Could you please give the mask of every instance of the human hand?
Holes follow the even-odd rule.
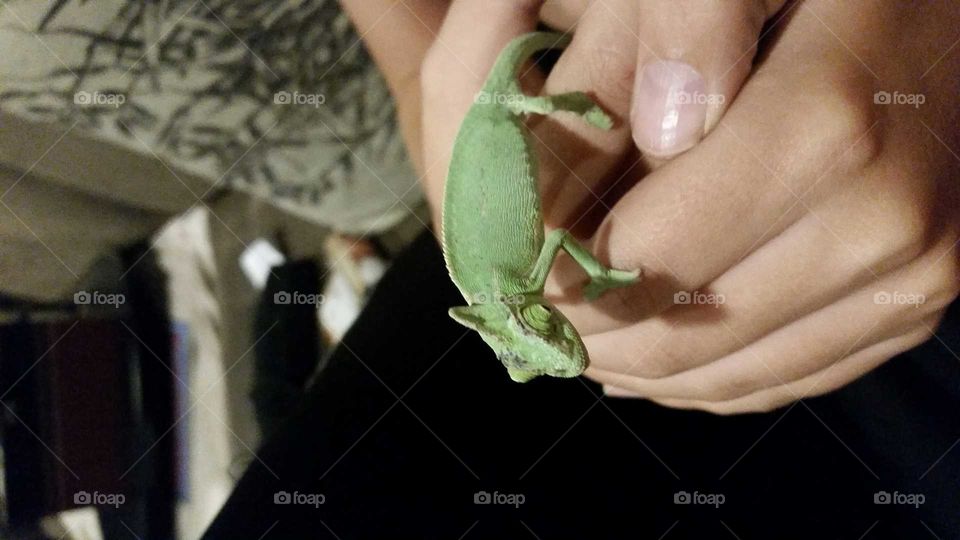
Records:
[[[645,165],[655,168],[614,204],[600,196],[640,177],[631,158],[630,101],[633,93],[639,34],[630,28],[635,4],[610,0],[602,9],[591,7],[577,23],[577,37],[543,84],[543,91],[593,90],[600,103],[623,122],[611,132],[597,133],[574,121],[535,119],[531,125],[542,163],[544,203],[548,225],[568,227],[591,223],[588,208],[601,209],[600,226],[586,228],[598,256],[620,269],[643,266],[645,282],[629,290],[611,292],[593,306],[563,294],[583,277],[568,267],[557,269],[551,290],[583,335],[593,363],[587,375],[607,385],[609,394],[635,394],[677,407],[692,407],[721,413],[767,410],[806,397],[836,389],[929,337],[946,307],[958,294],[958,258],[953,246],[960,236],[957,210],[958,147],[954,98],[960,55],[951,49],[958,16],[942,3],[921,8],[880,0],[870,10],[825,0],[789,4],[766,42],[765,56],[733,100],[738,84],[708,82],[710,73],[724,72],[698,65],[708,93],[711,88],[734,88],[718,111],[703,115],[707,138],[672,161],[652,160]],[[508,39],[531,28],[539,4],[456,1],[423,68],[425,163],[434,163],[427,185],[436,201],[441,190],[446,158],[460,121],[493,58]],[[874,103],[876,92],[923,97],[924,105]],[[901,35],[932,36],[930,43],[905,47]],[[674,294],[689,292],[690,303],[674,302]],[[715,57],[737,56],[717,50]]]

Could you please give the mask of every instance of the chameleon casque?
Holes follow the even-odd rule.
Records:
[[[583,290],[585,297],[592,300],[610,288],[631,285],[639,280],[641,271],[624,271],[605,267],[567,231],[558,228],[545,235],[538,185],[538,161],[522,117],[532,113],[546,115],[561,111],[576,113],[593,126],[609,130],[613,121],[582,91],[549,96],[530,96],[523,94],[517,77],[520,66],[537,51],[567,46],[569,37],[544,31],[521,35],[508,44],[499,55],[483,87],[458,130],[446,179],[442,218],[442,244],[449,275],[469,305],[450,308],[449,314],[454,320],[478,332],[495,353],[515,382],[526,382],[538,376],[576,377],[587,367],[588,356],[577,330],[544,296],[544,283],[558,251],[563,248],[583,269],[591,279]]]

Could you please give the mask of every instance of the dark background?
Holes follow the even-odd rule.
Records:
[[[524,385],[513,383],[480,338],[447,318],[446,309],[463,301],[446,276],[436,241],[426,233],[391,267],[362,315],[303,400],[257,456],[205,537],[209,539],[264,538],[775,538],[960,538],[957,490],[960,480],[960,423],[956,414],[960,389],[960,362],[950,349],[960,350],[956,305],[952,307],[936,339],[902,355],[840,391],[767,413],[726,417],[663,408],[645,401],[603,398],[598,386],[585,380],[540,379]],[[476,492],[523,495],[522,506],[474,504]],[[723,495],[721,506],[674,504],[676,492]],[[323,494],[323,505],[274,504],[276,493]],[[880,492],[923,495],[920,506],[873,503]]]

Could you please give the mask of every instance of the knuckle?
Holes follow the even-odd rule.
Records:
[[[803,98],[802,104],[783,125],[793,126],[790,137],[793,147],[799,148],[805,159],[819,169],[828,168],[834,172],[855,173],[864,170],[872,164],[881,151],[883,130],[878,121],[878,113],[866,91],[859,91],[860,85],[854,85],[857,89],[842,88],[832,85],[814,92]],[[834,174],[835,177],[845,177],[849,174]]]
[[[900,267],[922,257],[944,238],[943,218],[938,214],[935,203],[936,195],[933,183],[920,178],[912,177],[910,171],[890,170],[877,174],[868,174],[865,179],[844,188],[832,202],[833,209],[824,223],[849,240],[849,245],[860,246],[868,266],[882,272]]]
[[[919,203],[914,197],[897,198],[895,203],[887,205],[883,218],[886,230],[883,241],[889,254],[889,260],[904,262],[917,258],[931,244],[938,228],[935,216],[927,205]]]
[[[836,169],[848,172],[859,172],[865,170],[879,154],[882,142],[882,130],[877,127],[877,118],[870,101],[841,94],[823,98],[810,118],[810,127],[821,131],[821,152],[832,153],[840,152],[836,157]]]

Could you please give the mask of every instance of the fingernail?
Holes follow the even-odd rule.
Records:
[[[695,145],[703,134],[707,109],[706,100],[700,99],[705,93],[706,86],[704,80],[697,70],[682,61],[653,61],[645,66],[637,79],[631,114],[634,140],[639,148],[647,153],[659,156],[670,156],[684,151]]]
[[[608,397],[625,398],[633,398],[640,397],[635,393],[631,392],[622,388],[610,385],[603,385],[603,390],[604,394]]]

